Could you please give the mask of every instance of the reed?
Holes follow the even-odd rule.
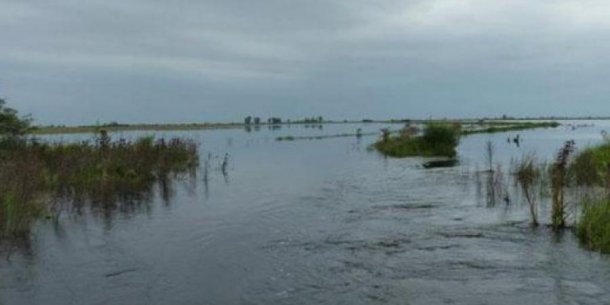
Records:
[[[568,168],[570,157],[574,151],[575,147],[575,142],[571,140],[566,142],[565,143],[556,156],[555,162],[551,168],[551,173],[552,207],[551,213],[552,227],[556,230],[566,227],[566,214],[565,189],[568,184]]]
[[[112,141],[106,132],[102,131],[91,141],[55,144],[43,143],[34,139],[4,138],[0,141],[0,237],[5,237],[28,234],[31,223],[38,217],[47,213],[52,202],[58,198],[80,201],[85,200],[102,207],[115,204],[118,200],[128,200],[140,197],[145,193],[150,192],[155,183],[166,184],[172,177],[187,173],[198,167],[198,158],[197,145],[193,141],[175,138],[169,140],[147,137],[132,141],[121,139]]]
[[[525,198],[528,203],[533,226],[539,226],[538,214],[537,193],[535,190],[537,185],[539,185],[539,180],[541,177],[541,171],[537,164],[537,162],[534,155],[526,155],[521,160],[516,163],[514,170],[515,178],[522,191]]]

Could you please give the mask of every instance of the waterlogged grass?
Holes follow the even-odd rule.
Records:
[[[575,180],[578,185],[595,186],[610,186],[608,185],[610,170],[610,143],[607,142],[598,146],[588,148],[578,153],[570,167],[570,171]]]
[[[356,137],[370,136],[374,136],[380,134],[377,132],[369,132],[367,133],[357,132],[355,133],[350,133],[332,134],[328,135],[308,136],[284,136],[276,137],[275,141],[287,141],[308,140],[318,140],[335,138]]]
[[[385,134],[374,146],[378,151],[385,155],[393,157],[424,156],[439,156],[454,157],[456,154],[456,148],[459,143],[461,128],[459,124],[436,123],[428,123],[424,130],[423,135],[419,136],[414,136],[407,133],[402,133],[396,136],[390,136],[389,133]]]
[[[50,144],[14,138],[6,138],[0,141],[0,237],[25,235],[29,232],[30,224],[42,215],[48,215],[51,205],[57,200],[87,201],[100,206],[115,204],[119,199],[135,198],[145,192],[150,191],[155,183],[167,184],[169,179],[177,175],[192,172],[198,165],[197,145],[192,141],[180,139],[165,140],[148,137],[133,141],[119,140],[112,142],[105,132],[93,141],[67,144]]]
[[[526,155],[516,164],[514,169],[513,169],[516,182],[522,188],[523,195],[528,203],[533,226],[539,226],[538,213],[537,195],[536,188],[539,180],[542,175],[542,167],[538,165],[534,155]]]
[[[582,245],[591,250],[600,252],[610,254],[610,200],[602,200],[604,201],[592,202],[584,204],[583,212],[577,227],[577,234]]]
[[[542,128],[555,128],[561,125],[556,122],[495,122],[486,122],[481,124],[485,127],[480,128],[468,129],[462,130],[462,135],[483,134],[499,133],[504,132],[516,131],[533,129]]]

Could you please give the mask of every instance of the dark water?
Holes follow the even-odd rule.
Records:
[[[514,196],[511,203],[489,204],[480,188],[480,171],[485,168],[485,143],[489,138],[495,142],[495,161],[507,168],[510,159],[533,151],[541,158],[551,158],[566,139],[575,139],[579,147],[601,141],[600,130],[610,126],[609,122],[593,122],[596,126],[572,130],[568,128],[519,132],[523,140],[519,148],[505,140],[509,134],[477,135],[463,139],[459,151],[459,166],[445,168],[423,169],[424,158],[386,159],[366,149],[375,138],[346,138],[312,141],[275,142],[275,136],[323,134],[376,130],[383,126],[327,125],[323,130],[298,128],[254,131],[235,130],[165,133],[156,135],[193,137],[202,143],[202,160],[212,153],[208,182],[204,181],[201,171],[196,181],[176,181],[170,201],[157,196],[149,202],[104,213],[86,209],[80,213],[63,213],[59,222],[40,222],[30,243],[13,251],[9,259],[0,261],[0,304],[388,304],[610,304],[610,257],[582,250],[571,231],[556,235],[545,227],[531,230],[526,206]],[[229,169],[224,176],[219,167],[225,153],[229,153]],[[74,136],[64,136],[63,140],[75,140]]]

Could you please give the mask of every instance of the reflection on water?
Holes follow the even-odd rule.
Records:
[[[119,201],[102,211],[85,204],[65,212],[55,221],[41,221],[29,243],[0,264],[0,304],[479,304],[606,304],[610,297],[610,258],[582,250],[570,231],[555,236],[548,227],[530,228],[527,206],[509,177],[510,161],[534,150],[540,158],[550,160],[565,140],[575,138],[579,147],[598,141],[601,127],[558,129],[520,132],[520,147],[505,139],[516,134],[478,135],[464,138],[459,149],[459,163],[449,167],[422,168],[422,164],[432,161],[420,158],[390,159],[364,148],[375,139],[342,138],[320,141],[275,142],[273,131],[245,132],[241,129],[157,134],[167,136],[191,137],[203,144],[198,174],[155,186],[138,200]],[[344,126],[326,125],[323,133],[334,134],[362,128],[364,132],[378,131],[383,125]],[[489,139],[494,143],[493,171],[489,171],[484,150]],[[319,129],[294,128],[291,133],[305,136],[319,133]],[[540,219],[547,219],[543,208]]]

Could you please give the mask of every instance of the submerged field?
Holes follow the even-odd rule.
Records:
[[[363,133],[372,133],[395,125],[329,125],[320,130],[298,126],[248,131],[241,129],[194,131],[156,131],[155,136],[187,138],[201,144],[197,179],[173,179],[164,193],[156,183],[146,199],[103,209],[85,205],[64,210],[57,218],[36,223],[30,239],[1,251],[6,260],[0,262],[0,304],[245,304],[474,304],[492,301],[496,304],[605,304],[610,298],[610,258],[585,249],[571,230],[554,233],[550,226],[550,205],[540,201],[540,226],[532,229],[528,204],[508,176],[511,161],[533,151],[541,161],[551,161],[566,140],[574,139],[578,148],[601,142],[600,131],[610,128],[610,122],[595,121],[593,126],[571,129],[569,124],[552,129],[524,130],[491,134],[477,134],[462,138],[456,152],[456,165],[426,170],[423,165],[433,159],[417,157],[396,160],[367,149],[376,137],[347,137],[324,141],[277,142],[275,138],[287,134],[303,137],[353,133],[359,127]],[[490,175],[487,171],[486,141],[494,143],[494,169],[499,164],[504,175]],[[45,141],[80,142],[91,135],[47,135]],[[123,132],[115,135],[134,140],[150,132]],[[506,140],[521,135],[520,146]]]

